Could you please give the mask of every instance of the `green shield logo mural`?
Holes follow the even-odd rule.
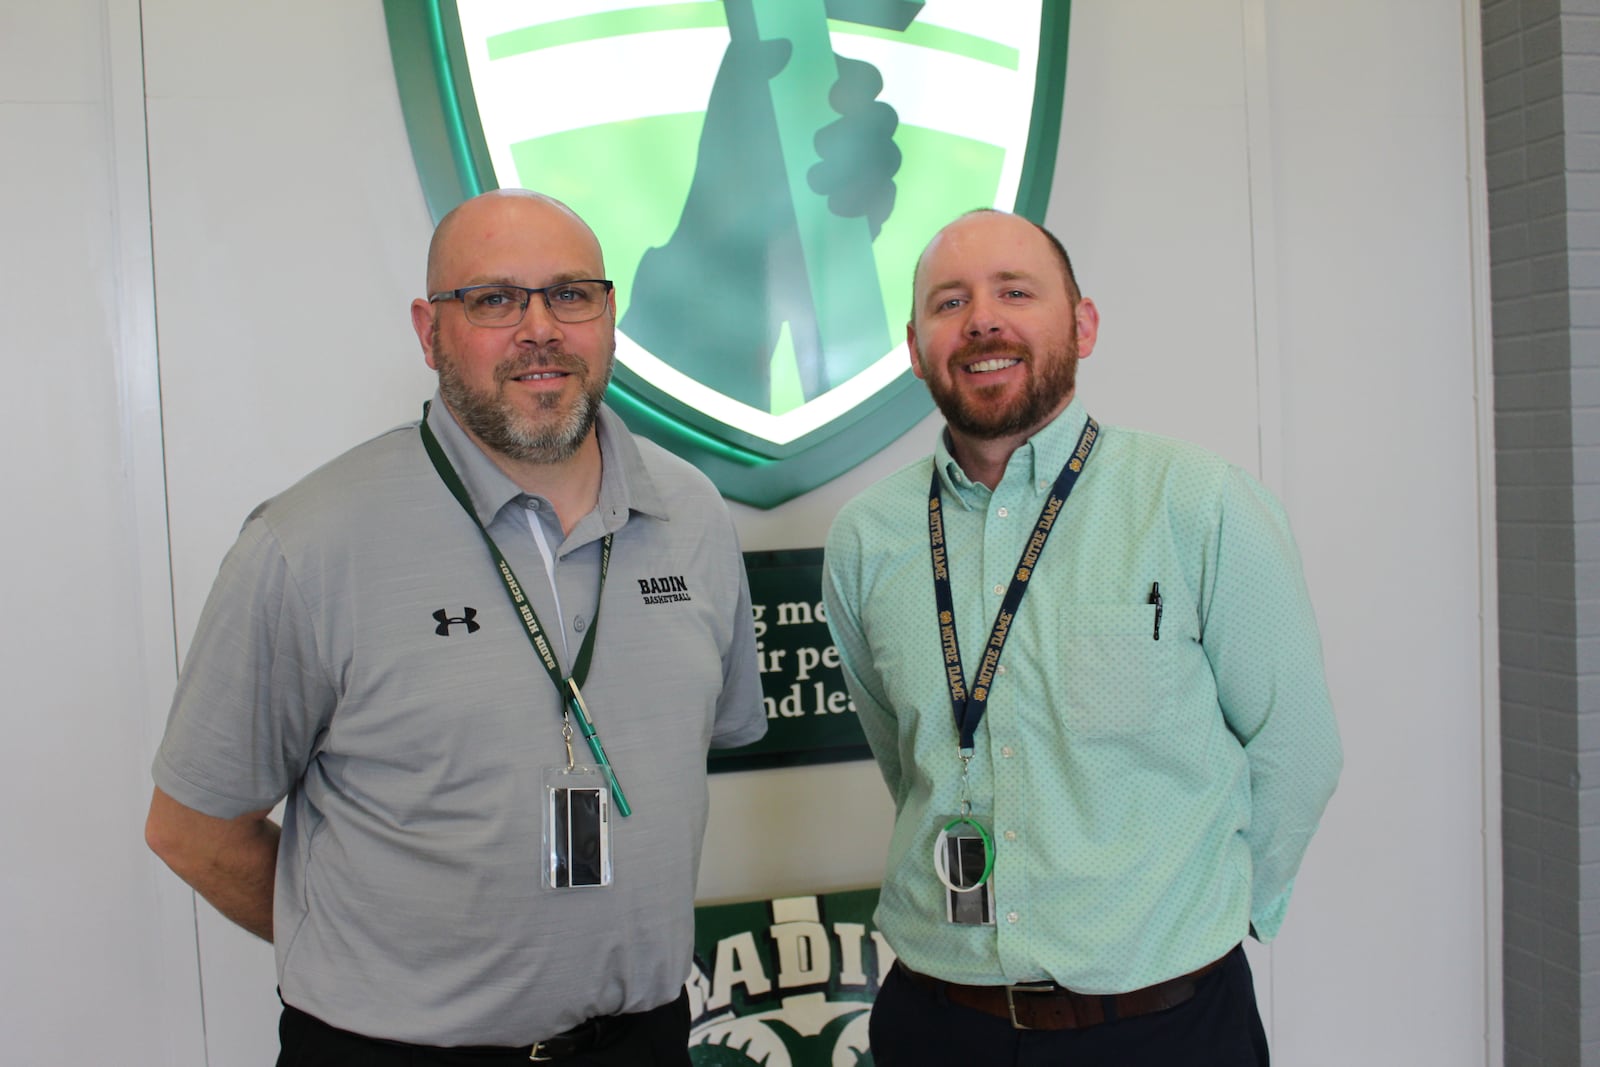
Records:
[[[903,337],[915,257],[936,228],[966,209],[992,205],[1042,221],[1054,166],[1066,54],[1067,0],[727,0],[723,2],[576,0],[558,5],[497,0],[385,0],[391,49],[416,164],[434,217],[486,188],[527,187],[559,197],[596,230],[618,291],[618,360],[608,399],[633,429],[696,463],[729,498],[769,508],[838,476],[902,434],[933,407],[911,372]]]

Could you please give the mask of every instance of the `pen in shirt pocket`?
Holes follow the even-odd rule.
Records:
[[[1159,642],[1163,600],[1160,593],[1158,581],[1153,581],[1151,587],[1148,600],[1149,604],[1154,606],[1154,616],[1153,639]]]

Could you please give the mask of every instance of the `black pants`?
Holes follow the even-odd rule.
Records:
[[[1268,1049],[1256,1003],[1250,969],[1242,947],[1237,947],[1217,970],[1201,978],[1194,998],[1172,1009],[1075,1030],[1018,1031],[1006,1020],[951,1003],[942,994],[916,985],[894,968],[879,990],[870,1019],[870,1045],[876,1067],[1101,1067],[1268,1067]]]
[[[338,1029],[285,1004],[279,1027],[281,1050],[276,1067],[503,1067],[529,1067],[528,1049],[442,1048],[380,1040]],[[686,990],[673,1002],[648,1011],[612,1017],[616,1032],[591,1050],[555,1061],[562,1067],[692,1067],[688,1053],[689,1009]]]

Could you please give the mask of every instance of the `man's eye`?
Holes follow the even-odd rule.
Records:
[[[955,297],[951,297],[939,303],[935,309],[941,311],[950,310],[960,306],[964,303],[963,298]]]
[[[1026,291],[1018,289],[1006,290],[1002,295],[1008,299],[1024,299],[1032,295]]]
[[[554,303],[579,303],[586,302],[589,298],[587,292],[579,286],[563,286],[548,290],[549,299]]]
[[[496,310],[520,303],[518,295],[508,290],[497,289],[493,290],[482,290],[471,294],[470,298],[476,307],[488,310]]]

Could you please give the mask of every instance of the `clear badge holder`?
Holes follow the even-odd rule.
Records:
[[[969,814],[948,819],[935,839],[933,857],[935,872],[944,888],[947,920],[956,925],[993,925],[995,921],[994,891],[992,878],[994,857],[993,841],[989,831]]]
[[[543,775],[543,792],[545,800],[543,840],[544,860],[542,864],[543,882],[549,888],[561,890],[606,886],[612,883],[612,854],[610,836],[610,783],[601,767],[589,765],[547,767]]]

